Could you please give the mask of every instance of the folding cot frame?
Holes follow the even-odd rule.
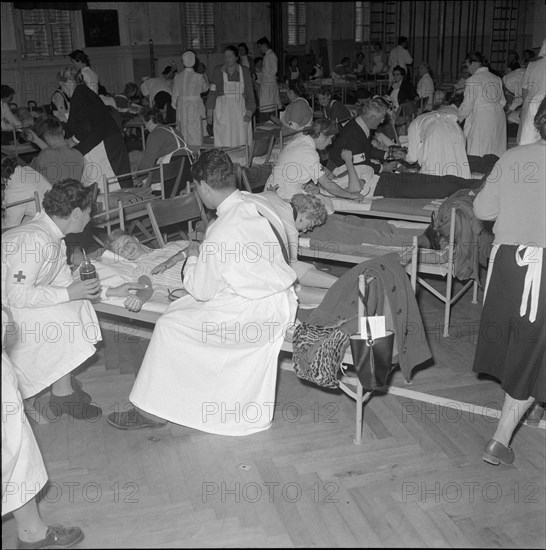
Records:
[[[369,401],[373,394],[374,390],[366,392],[355,373],[343,374],[343,369],[339,381],[339,387],[342,391],[356,402],[355,435],[353,442],[356,444],[362,444],[363,413],[364,405]],[[142,310],[138,312],[132,312],[121,306],[100,302],[93,304],[96,312],[99,314],[107,315],[128,320],[131,320],[154,325],[162,314],[157,312]],[[364,306],[361,299],[365,296],[365,287],[366,283],[364,275],[359,275],[359,290],[358,313],[360,319],[364,314]],[[350,349],[348,348],[342,360],[342,364],[348,366],[353,366],[353,359]],[[291,341],[284,339],[281,350],[289,353],[293,353],[293,346]]]

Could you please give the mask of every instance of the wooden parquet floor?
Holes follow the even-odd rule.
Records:
[[[364,444],[353,445],[355,403],[340,392],[323,390],[300,381],[293,372],[280,370],[275,418],[271,430],[244,438],[213,436],[173,424],[161,429],[126,432],[113,429],[102,419],[96,422],[71,421],[65,417],[55,423],[33,426],[49,471],[50,485],[39,506],[48,523],[79,524],[87,535],[80,548],[211,547],[460,547],[544,548],[546,544],[545,463],[545,431],[522,425],[512,441],[517,458],[512,466],[490,466],[481,460],[481,450],[494,431],[495,420],[467,409],[448,408],[389,394],[378,394],[364,408]],[[441,303],[422,292],[420,303],[435,363],[416,372],[412,384],[407,386],[398,372],[392,379],[395,386],[477,405],[501,406],[503,395],[496,381],[479,379],[472,372],[475,337],[481,306],[471,304],[469,294],[453,309],[451,338],[441,337]],[[101,349],[95,363],[78,376],[106,414],[125,406],[135,375],[105,368],[105,350]],[[14,548],[16,535],[13,519],[5,519],[2,548]]]

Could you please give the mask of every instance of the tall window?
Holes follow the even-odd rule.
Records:
[[[72,43],[71,18],[70,10],[52,9],[33,9],[31,10],[20,10],[21,16],[23,38],[22,42],[23,56],[27,58],[52,58],[55,56],[65,56],[73,50]]]
[[[371,2],[355,2],[355,41],[361,43],[370,42],[370,8]]]
[[[288,44],[292,46],[300,46],[306,44],[306,2],[288,2]]]
[[[214,9],[214,2],[185,2],[185,9],[186,47],[198,50],[215,50],[215,44]]]
[[[363,2],[355,2],[355,42],[363,42]]]

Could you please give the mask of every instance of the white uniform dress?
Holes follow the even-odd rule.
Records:
[[[411,65],[413,63],[413,59],[411,55],[408,50],[401,45],[398,45],[390,51],[388,62],[389,68],[389,80],[391,83],[394,82],[393,74],[393,70],[395,66],[399,66],[407,71],[407,65]]]
[[[8,356],[4,351],[2,346],[2,485],[2,515],[6,514],[16,510],[29,501],[44,487],[47,481],[47,475],[42,456],[27,418],[24,412],[24,405],[18,386],[18,381],[15,367]],[[2,309],[2,342],[8,318]]]
[[[189,294],[174,302],[157,323],[149,346],[129,399],[142,410],[182,425],[221,435],[247,435],[269,428],[273,417],[278,356],[286,328],[293,322],[297,305],[293,285],[297,276],[284,260],[278,241],[267,220],[259,215],[254,204],[246,201],[241,192],[235,191],[217,207],[218,219],[209,226],[198,258],[190,257],[185,268],[184,285]]]
[[[244,145],[250,146],[252,142],[252,126],[250,121],[246,122],[244,118],[246,114],[245,100],[244,95],[245,87],[242,67],[237,64],[239,75],[239,81],[232,81],[228,80],[227,72],[222,69],[223,83],[223,95],[219,95],[216,99],[214,110],[214,143],[215,147],[236,147]]]
[[[487,67],[481,67],[466,81],[463,102],[459,108],[459,119],[466,119],[464,131],[467,141],[467,154],[481,157],[487,154],[493,154],[501,157],[507,147],[506,116],[503,108],[506,102],[502,87],[502,82],[500,78],[490,73]]]
[[[417,87],[417,93],[420,98],[428,98],[427,102],[424,108],[425,111],[431,111],[433,107],[434,101],[434,83],[429,73],[425,73],[418,82]]]
[[[420,173],[440,176],[453,175],[467,179],[471,177],[470,170],[465,148],[466,142],[464,134],[457,122],[457,109],[453,107],[445,107],[436,111],[418,116],[410,125],[408,129],[408,151],[406,159],[409,162],[418,162],[421,167]]]
[[[281,105],[279,90],[277,81],[278,61],[276,56],[272,49],[270,49],[263,55],[263,65],[260,86],[259,108],[260,112],[271,112],[281,108],[282,104]]]
[[[80,71],[83,77],[85,84],[98,95],[99,78],[96,72],[89,67],[85,67]]]
[[[177,117],[177,121],[180,131],[188,145],[202,145],[203,141],[203,128],[202,119],[206,117],[206,112],[204,104],[200,94],[207,91],[208,85],[202,75],[195,72],[193,68],[186,67],[182,73],[176,75],[173,85],[172,104],[176,109]]]
[[[72,371],[95,353],[94,344],[101,339],[99,324],[91,303],[86,300],[69,301],[67,287],[74,281],[67,263],[66,248],[61,231],[48,215],[41,211],[32,221],[4,233],[2,240],[2,303],[11,313],[13,324],[6,340],[6,349],[11,359],[26,376],[20,380],[19,387],[24,398],[35,395]]]

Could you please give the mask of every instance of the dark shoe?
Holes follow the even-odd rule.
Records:
[[[75,376],[71,374],[71,385],[74,391],[75,392],[76,392],[80,395],[81,401],[85,402],[86,403],[90,403],[92,400],[91,395],[82,390],[82,383]]]
[[[66,396],[58,396],[51,394],[49,402],[49,405],[51,413],[55,418],[59,417],[66,413],[76,419],[85,420],[90,420],[102,416],[102,410],[98,407],[84,401],[80,393],[76,391],[71,394]]]
[[[62,526],[49,526],[45,538],[36,542],[25,542],[18,539],[17,548],[26,550],[43,548],[47,547],[64,548],[70,548],[84,539],[84,535],[82,531],[79,527],[70,527],[66,528]]]
[[[542,417],[544,413],[544,406],[540,404],[536,403],[527,411],[525,419],[528,426],[538,426]]]
[[[506,465],[510,465],[514,462],[515,456],[511,447],[507,447],[492,438],[483,450],[482,459],[486,462],[495,465],[502,463]]]
[[[146,428],[151,428],[162,427],[166,425],[168,421],[160,422],[148,418],[140,413],[135,407],[130,410],[119,413],[112,413],[107,416],[107,422],[111,425],[119,429],[130,430]]]

